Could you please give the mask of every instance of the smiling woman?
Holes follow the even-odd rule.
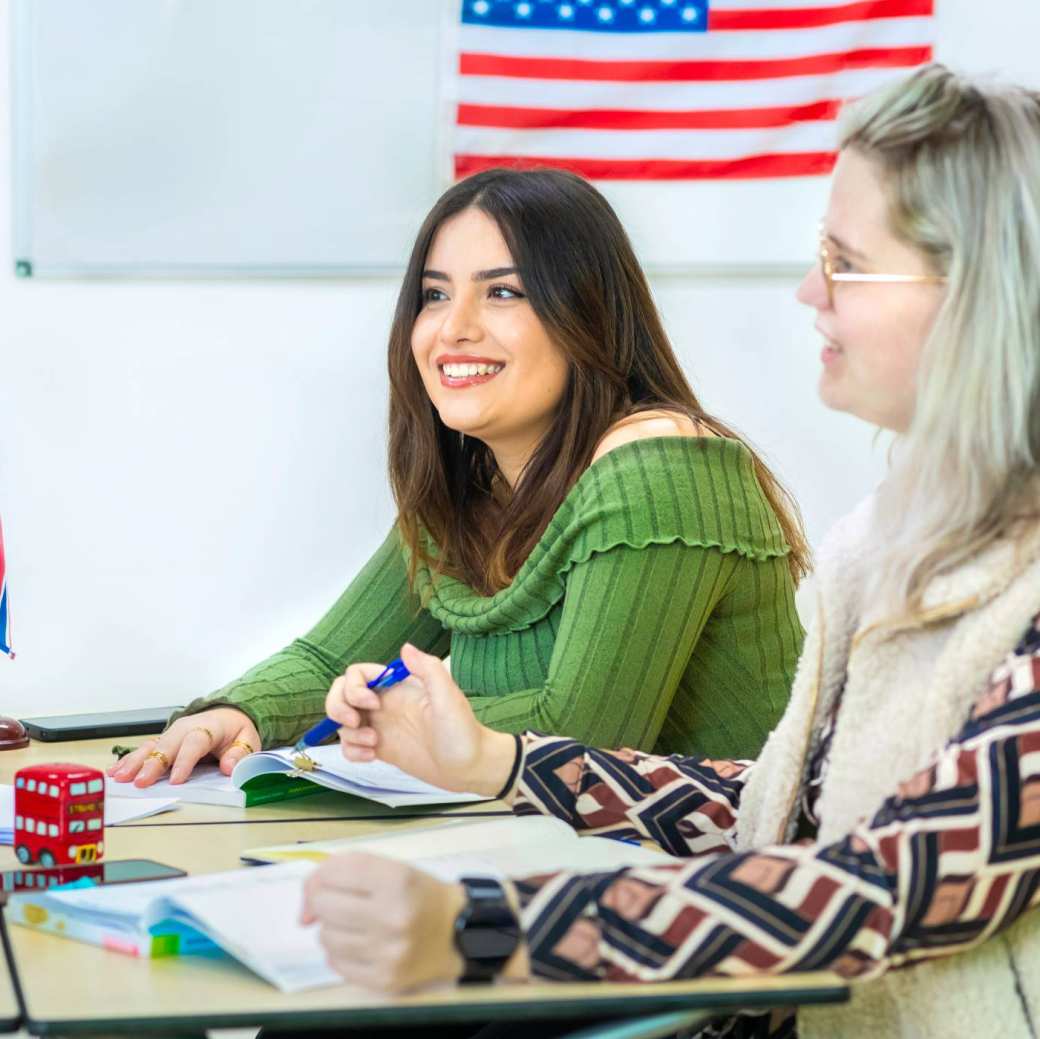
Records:
[[[440,657],[450,652],[454,676],[482,721],[505,730],[565,731],[607,745],[737,756],[754,755],[784,708],[803,633],[792,601],[795,582],[807,568],[807,550],[793,504],[760,460],[722,421],[704,412],[679,367],[626,234],[606,201],[590,184],[565,172],[493,170],[457,183],[439,200],[419,231],[405,274],[389,338],[389,473],[398,509],[397,523],[380,549],[312,631],[209,698],[197,700],[164,733],[113,768],[114,777],[147,786],[168,769],[182,781],[202,756],[216,755],[225,771],[253,747],[291,742],[323,714],[328,689],[349,664],[396,657],[406,640]]]

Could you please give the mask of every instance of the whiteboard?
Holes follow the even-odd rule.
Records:
[[[454,28],[461,0],[92,0],[15,0],[15,258],[23,272],[44,275],[296,275],[390,274],[402,270],[419,223],[450,179],[448,160],[454,85]],[[802,269],[813,253],[816,224],[826,202],[826,177],[742,181],[600,182],[633,238],[638,254],[652,273],[790,275]],[[973,0],[937,0],[937,57],[969,72],[1005,71],[1023,83],[1037,81],[1033,43],[1040,34],[1040,5],[1032,0],[994,0],[981,20]]]
[[[402,267],[419,224],[447,180],[437,172],[436,90],[441,60],[441,0],[364,3],[346,0],[16,0],[15,12],[15,253],[37,273],[319,273],[344,269],[378,272]]]

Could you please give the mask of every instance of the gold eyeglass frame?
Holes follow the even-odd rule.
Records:
[[[834,285],[839,282],[860,283],[903,283],[942,284],[947,281],[947,277],[938,275],[835,272],[825,231],[821,223],[819,230],[818,245],[818,257],[827,292],[829,307],[834,308]]]

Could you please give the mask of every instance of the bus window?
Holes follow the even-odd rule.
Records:
[[[36,789],[36,781],[33,779],[29,779],[27,783],[27,790],[30,792],[34,792]]]
[[[89,793],[97,793],[102,791],[103,787],[103,780],[99,779],[90,780],[87,785],[87,789]]]
[[[24,777],[19,776],[16,780],[16,788],[21,789],[25,788],[25,781]]]
[[[74,820],[69,823],[68,829],[70,834],[84,832],[85,828],[85,824],[83,820]]]
[[[72,796],[80,796],[86,794],[86,786],[85,782],[79,782],[70,784],[69,791]]]
[[[94,818],[87,821],[87,829],[94,831],[102,829],[102,820]]]
[[[18,815],[15,819],[15,829],[24,829],[24,821],[22,816]]]
[[[60,797],[58,785],[51,784],[49,787],[49,797],[56,798]]]
[[[26,832],[31,833],[35,833],[35,820],[32,818],[26,818],[25,823],[25,828]]]
[[[53,838],[58,837],[59,833],[59,827],[55,824],[51,823],[49,826],[49,836]]]

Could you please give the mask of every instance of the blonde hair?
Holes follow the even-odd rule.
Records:
[[[883,550],[871,590],[875,608],[888,615],[918,615],[923,591],[932,577],[978,554],[1027,516],[1037,516],[1040,454],[1040,94],[1023,89],[975,84],[935,64],[850,106],[843,118],[841,145],[875,163],[888,193],[890,228],[898,238],[918,249],[947,281],[944,300],[923,349],[913,421],[893,453],[892,467],[877,496],[876,533]]]

